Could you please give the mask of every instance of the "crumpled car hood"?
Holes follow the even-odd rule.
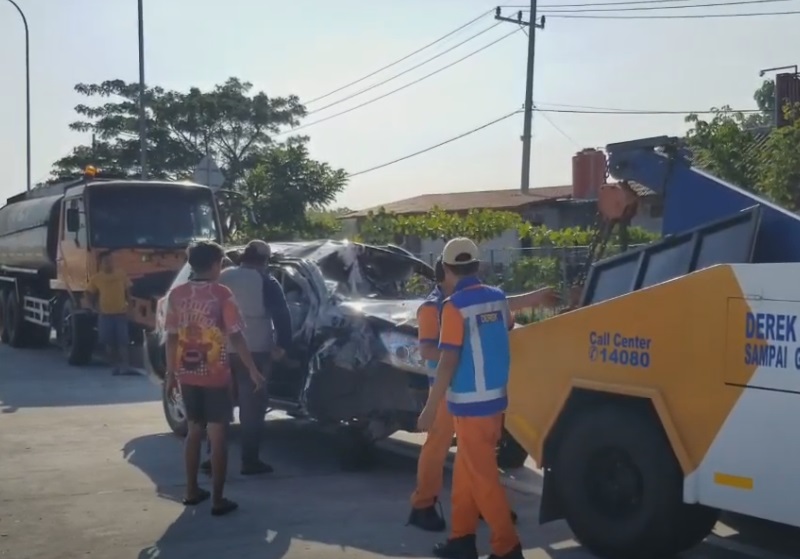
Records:
[[[361,300],[344,301],[338,306],[345,312],[351,312],[379,319],[391,323],[396,326],[405,326],[415,329],[418,327],[417,318],[417,310],[425,299],[388,300],[374,299],[359,299]]]

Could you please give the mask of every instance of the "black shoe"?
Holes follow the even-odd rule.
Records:
[[[516,512],[512,510],[511,511],[511,515],[512,523],[515,524],[517,523],[518,517]],[[483,521],[484,519],[482,515],[481,516],[480,514],[479,519]]]
[[[203,473],[207,475],[211,475],[212,471],[211,460],[207,460],[200,463],[200,471]]]
[[[441,511],[441,504],[438,511],[436,505],[439,504],[437,500],[433,505],[423,508],[412,508],[406,525],[411,525],[426,531],[433,532],[443,532],[446,528],[446,524]]]
[[[476,535],[468,535],[457,538],[452,538],[443,543],[435,545],[433,549],[433,554],[442,559],[478,559],[478,553],[476,545]]]
[[[244,476],[253,475],[268,474],[273,473],[274,470],[272,466],[259,460],[255,462],[250,464],[242,465],[240,472]]]
[[[501,556],[493,554],[489,555],[487,559],[525,559],[522,550],[521,545],[518,545],[508,553]]]

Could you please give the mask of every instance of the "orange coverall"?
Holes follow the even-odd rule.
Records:
[[[490,528],[492,553],[498,556],[506,555],[519,545],[520,541],[512,520],[511,511],[505,490],[500,482],[496,456],[496,447],[502,434],[503,422],[503,412],[487,416],[454,416],[454,422],[458,444],[453,473],[451,539],[476,534],[481,514]],[[455,347],[464,352],[464,318],[452,303],[448,302],[442,307],[440,347],[450,349]]]
[[[438,408],[434,423],[428,431],[426,439],[422,447],[418,461],[417,474],[417,486],[411,497],[412,508],[419,509],[432,506],[441,492],[443,485],[443,473],[444,465],[451,447],[454,434],[453,416],[448,412],[446,400],[442,400]],[[438,345],[439,337],[439,312],[437,306],[433,304],[423,304],[418,311],[418,338],[420,345],[425,344]]]

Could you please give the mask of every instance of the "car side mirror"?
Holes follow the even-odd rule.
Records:
[[[66,223],[67,231],[73,233],[77,233],[80,228],[80,223],[79,210],[76,208],[68,208],[66,211]]]

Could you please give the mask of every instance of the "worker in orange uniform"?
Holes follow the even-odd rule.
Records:
[[[501,289],[485,285],[476,277],[479,270],[479,251],[474,242],[465,238],[455,238],[447,243],[442,254],[446,283],[454,284],[453,293],[443,302],[440,321],[439,362],[427,402],[418,420],[419,430],[427,431],[432,427],[441,403],[446,395],[447,407],[453,417],[458,444],[453,474],[451,535],[446,542],[436,545],[433,554],[444,559],[477,559],[476,533],[480,516],[485,519],[490,528],[492,553],[488,559],[524,559],[519,538],[513,523],[506,493],[500,482],[496,456],[496,446],[502,433],[504,413],[508,403],[506,391],[510,366],[509,329],[513,327],[513,320],[505,294]]]
[[[407,524],[414,526],[426,531],[439,532],[446,530],[446,523],[441,512],[437,510],[438,498],[443,485],[443,475],[444,465],[453,442],[454,428],[453,419],[443,399],[438,408],[433,424],[428,430],[426,439],[419,454],[417,473],[417,485],[411,497],[411,510]],[[418,337],[421,357],[425,360],[430,371],[429,382],[432,387],[435,377],[435,373],[439,358],[439,316],[444,299],[452,292],[456,282],[447,283],[441,256],[435,261],[434,270],[436,285],[417,311],[418,327]],[[514,312],[551,304],[557,300],[556,291],[550,287],[507,297],[510,310]],[[517,522],[516,512],[511,511],[512,521]]]

